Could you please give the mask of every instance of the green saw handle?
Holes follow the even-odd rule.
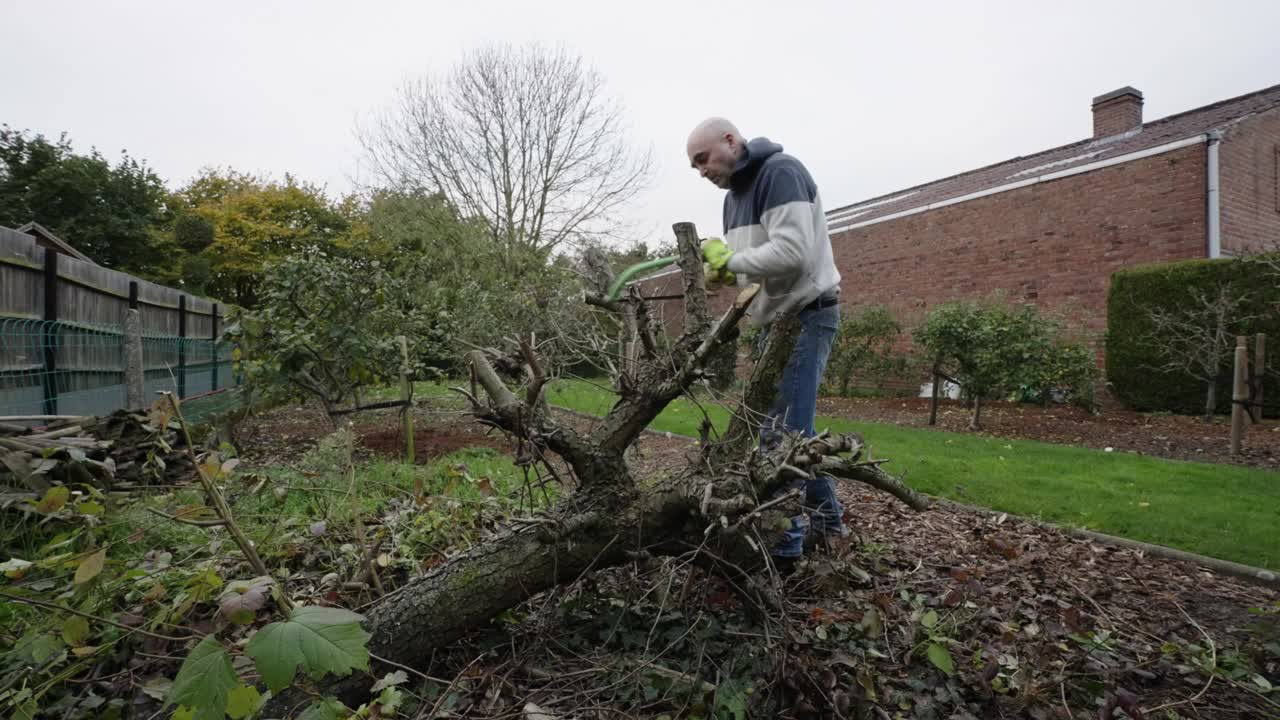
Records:
[[[620,274],[608,290],[607,298],[611,301],[615,301],[619,299],[621,291],[624,285],[637,275],[675,263],[680,258],[677,256],[668,256],[638,263],[629,267]]]

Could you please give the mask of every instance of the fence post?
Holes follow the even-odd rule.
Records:
[[[58,291],[57,252],[49,248],[44,249],[44,305],[41,343],[43,348],[45,377],[43,386],[44,398],[44,412],[48,415],[58,415],[57,353],[58,331],[56,324],[58,317]]]
[[[218,352],[217,341],[219,329],[219,307],[217,303],[212,304],[211,319],[212,328],[210,337],[211,367],[211,377],[210,390],[215,392],[218,388]]]
[[[187,320],[186,314],[187,300],[186,295],[180,295],[178,311],[178,335],[179,339],[178,350],[177,393],[179,398],[186,398],[186,347],[185,343]]]
[[[1237,336],[1237,343],[1234,355],[1234,376],[1232,402],[1230,451],[1232,455],[1240,455],[1245,428],[1246,404],[1249,398],[1248,389],[1248,352],[1246,336]]]
[[[1266,373],[1265,350],[1266,333],[1257,333],[1255,337],[1255,349],[1253,362],[1251,366],[1253,381],[1252,403],[1256,403],[1251,407],[1253,423],[1258,425],[1263,419],[1263,389]]]
[[[139,409],[145,407],[145,376],[143,360],[142,325],[138,300],[138,283],[131,280],[129,290],[129,307],[126,312],[125,325],[125,356],[126,406],[131,409]]]
[[[416,457],[413,416],[411,401],[412,393],[412,370],[409,360],[406,336],[401,335],[397,337],[402,359],[401,373],[402,377],[402,399],[405,403],[402,409],[403,415],[403,431],[405,436],[406,460],[407,464],[413,464]]]

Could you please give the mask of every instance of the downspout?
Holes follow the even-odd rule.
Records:
[[[1208,133],[1207,156],[1207,237],[1208,257],[1212,259],[1221,257],[1220,210],[1220,183],[1219,154],[1220,142],[1223,136],[1221,130],[1213,130]]]

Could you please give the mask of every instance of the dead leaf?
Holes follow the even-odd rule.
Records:
[[[527,702],[523,708],[524,720],[557,720],[557,716],[549,713],[532,702]]]
[[[82,561],[77,568],[74,578],[75,584],[80,585],[85,583],[91,580],[101,573],[105,565],[106,553],[106,549],[102,548]]]

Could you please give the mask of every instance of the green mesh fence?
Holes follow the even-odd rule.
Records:
[[[0,416],[61,415],[105,415],[127,406],[127,340],[122,327],[8,318],[0,318]],[[145,334],[141,335],[143,402],[149,405],[160,391],[174,392],[193,406],[203,421],[234,407],[240,396],[234,374],[230,345],[209,340]]]

